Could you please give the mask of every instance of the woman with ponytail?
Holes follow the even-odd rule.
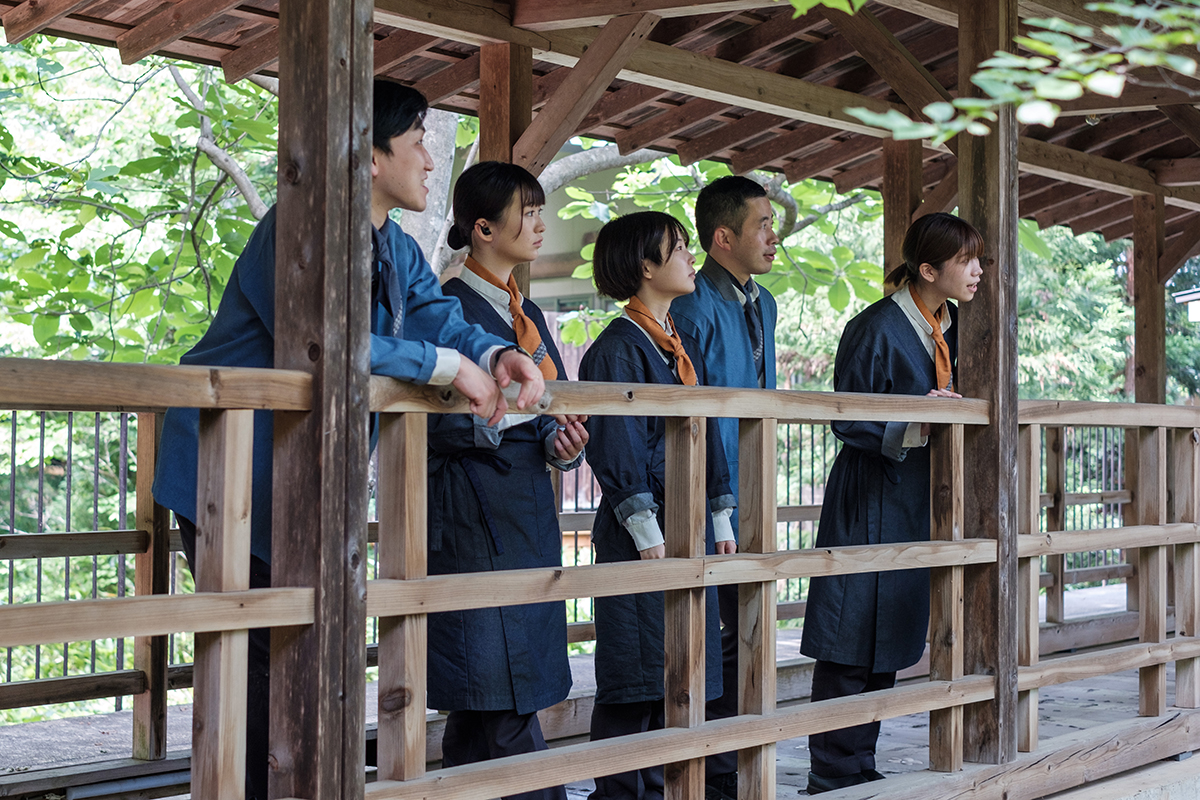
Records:
[[[904,264],[891,271],[886,282],[896,290],[854,317],[843,332],[835,362],[835,391],[956,397],[957,307],[949,301],[968,302],[974,297],[982,273],[983,239],[971,225],[950,214],[936,213],[920,218],[907,232],[902,249]],[[811,578],[800,652],[815,659],[811,700],[816,701],[893,687],[897,671],[917,663],[924,651],[929,611],[929,570],[918,569]],[[843,444],[826,482],[816,548],[927,541],[930,534],[930,457],[926,446],[929,424],[893,422],[834,422],[830,427]],[[808,777],[809,795],[884,778],[874,767],[879,722],[810,736],[811,770]]]
[[[615,300],[628,302],[622,316],[612,321],[587,351],[580,366],[581,380],[678,385],[704,384],[705,372],[698,345],[676,330],[668,310],[673,299],[695,290],[695,270],[686,232],[675,218],[660,212],[647,211],[622,216],[606,224],[599,233],[594,248],[594,279],[599,292]],[[598,416],[588,421],[591,438],[586,457],[604,493],[593,526],[592,542],[597,563],[664,558],[665,418]],[[595,671],[597,690],[591,724],[592,741],[664,727],[664,609],[662,592],[595,598]],[[730,518],[734,504],[724,452],[715,419],[709,419],[707,431],[707,466],[706,553],[733,553],[736,549]],[[647,800],[663,797],[663,770],[659,766],[597,778],[592,800]],[[723,693],[716,588],[706,591],[706,699],[714,699]]]
[[[588,435],[581,418],[507,414],[496,424],[468,415],[431,415],[429,419],[429,574],[442,574],[560,566],[562,544],[549,468],[565,470],[579,466]],[[428,620],[428,706],[448,712],[442,746],[444,767],[546,749],[536,712],[566,699],[572,683],[567,654],[565,604],[558,602],[430,614]],[[517,165],[485,161],[466,170],[456,183],[453,199],[454,225],[446,240],[452,249],[471,248],[462,275],[445,283],[443,293],[459,298],[465,319],[530,354],[546,380],[566,380],[563,364],[538,306],[522,296],[511,273],[516,265],[536,259],[545,228],[540,216],[545,194],[534,176]],[[526,800],[566,800],[562,786],[509,796]]]

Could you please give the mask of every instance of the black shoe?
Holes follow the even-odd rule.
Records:
[[[810,771],[808,775],[807,792],[809,796],[865,783],[873,779],[863,773],[858,773],[850,775],[837,777],[821,777]]]
[[[886,779],[886,776],[874,769],[863,770],[861,774],[870,782],[872,782]]]
[[[737,800],[737,772],[714,776],[706,781],[705,788],[705,800]]]

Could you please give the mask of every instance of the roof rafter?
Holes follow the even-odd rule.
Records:
[[[1160,106],[1159,110],[1173,123],[1194,143],[1200,146],[1200,111],[1194,105],[1188,104],[1168,105]]]
[[[378,75],[385,74],[409,59],[426,51],[438,41],[435,37],[399,29],[385,38],[374,43],[374,74]]]
[[[42,30],[63,17],[93,2],[93,0],[26,0],[23,3],[6,11],[1,17],[8,44],[15,44]]]
[[[1168,243],[1159,261],[1158,279],[1161,284],[1166,284],[1170,279],[1183,265],[1189,258],[1200,253],[1200,220],[1194,220],[1192,224],[1187,227],[1172,241]]]
[[[705,13],[738,12],[773,6],[772,0],[619,0],[573,0],[567,3],[560,0],[514,0],[511,24],[529,30],[549,30],[603,25],[610,19],[619,15],[635,13],[653,13],[662,18],[691,16]]]
[[[1183,159],[1172,159],[1154,160],[1147,162],[1145,166],[1153,173],[1158,183],[1164,186],[1187,186],[1200,184],[1200,158],[1185,158]]]
[[[681,165],[686,166],[738,145],[787,122],[787,118],[762,112],[752,112],[735,121],[724,125],[714,131],[681,144],[677,149]]]
[[[476,52],[462,60],[414,84],[414,88],[421,92],[426,98],[430,105],[434,105],[458,94],[471,85],[478,82],[480,78],[480,54]]]
[[[117,37],[116,42],[123,64],[132,64],[170,44],[205,23],[225,13],[240,4],[241,0],[181,0],[163,8],[139,24]]]
[[[789,182],[796,183],[818,175],[831,175],[830,171],[870,153],[879,147],[879,141],[870,137],[856,136],[847,140],[833,144],[823,149],[798,159],[785,165],[784,174]]]
[[[718,115],[730,108],[727,103],[702,99],[693,99],[670,110],[656,115],[649,120],[617,134],[616,139],[622,155],[650,146],[698,123]]]
[[[809,124],[804,125],[775,137],[761,144],[734,155],[731,166],[734,174],[744,174],[767,165],[792,153],[836,135],[838,131],[834,128]]]
[[[934,189],[926,193],[922,203],[914,212],[912,216],[913,221],[929,214],[940,212],[949,212],[957,205],[958,195],[958,165],[956,160]]]
[[[260,71],[278,60],[279,44],[279,35],[278,28],[273,28],[222,57],[221,64],[226,82],[232,84]]]

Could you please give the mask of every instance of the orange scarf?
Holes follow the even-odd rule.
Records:
[[[946,303],[941,304],[935,314],[929,311],[918,293],[914,284],[910,283],[908,288],[916,306],[932,329],[932,336],[935,346],[934,361],[938,385],[934,388],[947,389],[952,389],[953,372],[948,345],[944,338],[941,323],[943,315],[946,311]]]
[[[631,298],[625,308],[625,312],[644,330],[649,334],[653,342],[665,352],[673,356],[680,381],[683,385],[696,386],[698,381],[695,369],[681,342],[669,313],[666,320],[672,331],[669,335],[637,296]]]
[[[465,267],[480,278],[495,286],[508,292],[509,296],[509,311],[512,317],[512,326],[517,338],[517,342],[533,359],[538,366],[546,380],[556,380],[558,375],[553,359],[548,357],[548,352],[536,325],[525,313],[522,306],[522,300],[514,277],[510,274],[507,285],[502,283],[488,270],[472,257],[468,256],[465,262]]]

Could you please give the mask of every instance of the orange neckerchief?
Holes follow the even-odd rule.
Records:
[[[538,366],[546,380],[555,380],[558,375],[553,359],[549,358],[546,347],[536,325],[525,313],[522,306],[522,300],[514,276],[510,275],[507,285],[502,283],[488,270],[472,257],[468,255],[464,266],[473,273],[489,283],[509,293],[509,310],[512,317],[512,325],[519,345],[530,355]]]
[[[672,331],[669,335],[637,296],[630,298],[625,310],[632,320],[648,333],[655,344],[674,357],[679,379],[683,385],[697,386],[697,376],[693,365],[681,342],[669,313],[666,318]]]
[[[934,388],[946,389],[952,388],[952,368],[948,345],[944,338],[941,323],[942,315],[947,312],[945,302],[940,306],[936,313],[931,313],[926,306],[918,293],[914,284],[910,282],[908,287],[911,295],[918,309],[932,329],[932,336],[935,346],[934,360],[938,386]]]

